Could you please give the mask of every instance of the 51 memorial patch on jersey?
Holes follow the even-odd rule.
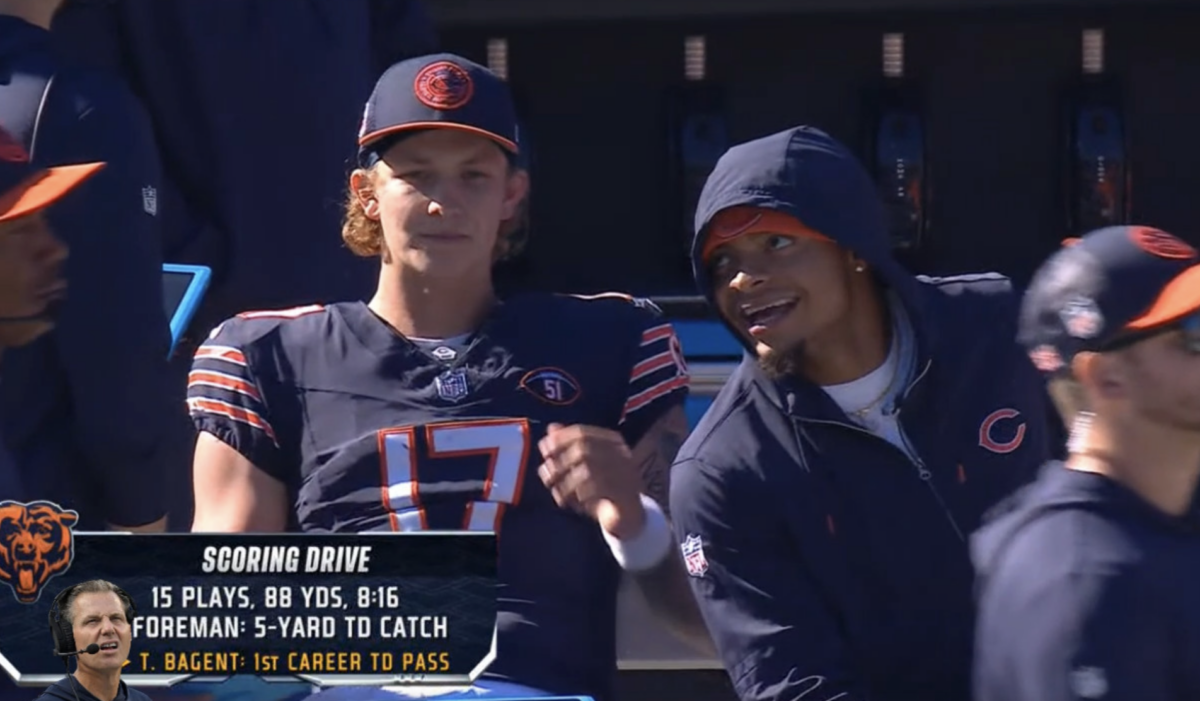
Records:
[[[478,333],[462,343],[413,342],[398,334],[360,302],[245,314],[225,322],[197,352],[189,382],[189,407],[198,428],[217,437],[289,488],[294,504],[294,528],[307,531],[430,530],[500,530],[500,525],[553,530],[555,521],[579,517],[558,508],[536,474],[541,460],[536,447],[549,423],[594,425],[621,431],[631,446],[672,406],[683,402],[689,381],[677,337],[655,309],[615,296],[584,298],[555,295],[527,295],[499,304]]]

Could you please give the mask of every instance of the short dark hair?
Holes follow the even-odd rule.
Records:
[[[129,603],[125,598],[121,589],[109,581],[98,579],[94,579],[82,583],[76,586],[64,600],[62,606],[63,617],[72,627],[74,623],[74,617],[73,604],[80,595],[92,593],[111,593],[117,596],[125,610],[129,610]]]

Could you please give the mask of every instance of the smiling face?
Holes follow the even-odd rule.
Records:
[[[819,336],[845,318],[851,305],[850,283],[855,261],[850,254],[814,232],[810,235],[764,231],[739,235],[713,248],[707,259],[717,306],[724,319],[741,335],[753,344],[760,359],[767,361],[801,354],[806,341]]]

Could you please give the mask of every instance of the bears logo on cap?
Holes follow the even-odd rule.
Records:
[[[29,163],[29,153],[6,131],[0,128],[0,162],[19,163]]]
[[[439,61],[424,67],[417,75],[414,81],[414,93],[417,99],[428,107],[439,110],[455,110],[468,103],[473,95],[474,85],[469,73],[459,65],[448,61]]]
[[[1197,250],[1185,242],[1170,234],[1160,230],[1148,227],[1130,227],[1129,234],[1134,243],[1145,252],[1161,258],[1177,260],[1185,260],[1199,256]]]

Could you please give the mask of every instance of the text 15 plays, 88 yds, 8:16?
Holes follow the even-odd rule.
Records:
[[[152,604],[155,609],[203,609],[216,610],[229,609],[252,610],[256,608],[252,588],[248,586],[184,586],[179,588],[178,605],[175,598],[175,588],[171,586],[157,586],[152,589]],[[314,586],[296,587],[286,586],[266,586],[262,588],[260,599],[264,608],[279,609],[289,609],[299,605],[305,609],[324,609],[345,610],[350,608],[350,602],[346,600],[341,586]],[[392,585],[357,587],[351,599],[359,609],[377,608],[394,610],[400,606],[400,587]],[[300,597],[294,596],[296,588],[300,589]]]

